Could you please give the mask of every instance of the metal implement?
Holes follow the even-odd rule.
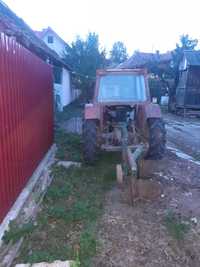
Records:
[[[126,123],[122,123],[118,126],[121,128],[122,138],[122,156],[123,166],[121,169],[120,165],[117,165],[117,179],[120,184],[123,180],[123,176],[128,176],[130,180],[130,189],[131,203],[134,204],[134,198],[136,195],[136,182],[139,177],[139,165],[138,163],[142,156],[145,151],[145,147],[143,144],[139,144],[135,150],[133,152],[132,150],[128,145],[128,134],[127,127]]]

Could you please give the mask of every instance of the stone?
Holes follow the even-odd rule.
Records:
[[[40,262],[42,263],[28,264],[18,264],[14,267],[68,267],[72,266],[72,263],[74,262],[70,261],[56,261],[52,263]]]
[[[66,168],[68,168],[72,166],[79,167],[81,167],[81,163],[80,162],[66,161],[60,161],[56,164],[59,166],[62,166]]]

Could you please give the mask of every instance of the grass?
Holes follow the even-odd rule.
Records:
[[[193,156],[196,161],[200,161],[200,153],[197,152],[196,154],[195,152]]]
[[[82,156],[80,150],[81,152],[82,146],[81,139],[79,135],[74,133],[65,133],[62,129],[58,129],[55,134],[55,141],[57,145],[58,149],[56,153],[56,158],[60,160],[65,160],[78,161],[78,162],[82,160]]]
[[[81,151],[82,147],[81,139],[80,135],[72,133],[67,133],[63,130],[61,128],[57,127],[55,133],[55,142],[57,145],[58,149],[56,155],[57,159],[62,160],[81,161],[82,159]],[[60,125],[67,120],[71,119],[73,117],[81,117],[82,115],[82,110],[83,108],[80,102],[80,100],[77,100],[63,109],[65,110],[61,113],[56,114],[56,121],[57,125]]]
[[[165,220],[165,224],[168,231],[174,239],[179,240],[177,241],[183,240],[185,235],[189,230],[190,226],[184,222],[183,223],[182,219],[171,211],[166,215]]]
[[[3,237],[3,241],[7,244],[11,242],[12,243],[14,243],[23,237],[28,236],[32,233],[35,227],[33,223],[31,222],[25,224],[20,227],[14,221],[10,223],[9,227],[9,231],[6,231]]]
[[[102,153],[97,163],[93,166],[87,166],[83,164],[82,168],[72,167],[68,169],[55,164],[52,168],[53,181],[47,192],[43,202],[42,209],[37,218],[37,226],[27,233],[21,233],[20,236],[24,236],[24,241],[20,256],[15,263],[34,263],[44,261],[51,262],[55,260],[75,260],[74,267],[82,266],[87,267],[91,265],[91,259],[95,256],[98,245],[96,237],[96,230],[97,222],[102,213],[106,193],[113,185],[115,178],[115,166],[120,160],[120,155],[112,153]],[[66,154],[69,160],[81,160],[81,140],[80,136],[66,134],[62,131],[58,131],[56,139],[58,147],[57,157],[60,159],[66,159]]]

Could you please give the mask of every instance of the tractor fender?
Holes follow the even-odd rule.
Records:
[[[97,105],[90,103],[91,104],[87,104],[85,105],[84,116],[85,119],[95,119],[100,120],[101,116],[101,109],[99,105]]]
[[[160,106],[158,104],[148,103],[144,103],[146,104],[141,104],[137,106],[137,125],[140,129],[144,129],[146,124],[147,120],[151,118],[161,118],[162,115],[161,114]]]
[[[161,118],[162,114],[161,116],[161,110],[159,105],[157,104],[149,103],[151,104],[145,105],[145,115],[146,119],[153,118]]]

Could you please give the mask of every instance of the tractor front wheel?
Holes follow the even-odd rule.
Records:
[[[89,164],[93,164],[96,161],[98,152],[98,139],[97,135],[98,131],[98,127],[96,121],[94,120],[85,120],[83,124],[83,153],[84,161]]]
[[[151,118],[153,119],[149,119],[148,123],[149,129],[149,149],[147,154],[147,158],[149,159],[153,159],[157,160],[158,159],[162,159],[164,155],[166,146],[166,134],[165,125],[164,121],[160,118]]]

